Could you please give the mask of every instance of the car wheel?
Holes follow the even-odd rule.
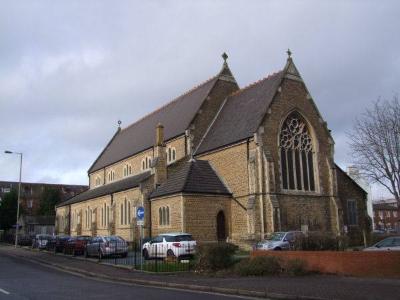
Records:
[[[167,252],[167,257],[170,258],[175,258],[176,257],[174,253],[170,248]]]
[[[274,248],[275,251],[279,251],[283,250],[279,247]]]
[[[143,252],[143,256],[145,260],[148,260],[149,258],[149,254],[146,248],[145,250],[144,248]]]

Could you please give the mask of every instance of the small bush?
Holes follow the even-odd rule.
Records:
[[[309,232],[308,235],[296,240],[294,248],[297,250],[315,251],[332,250],[343,250],[347,248],[349,241],[348,236],[337,236],[332,234],[319,232]]]
[[[308,273],[307,270],[307,262],[301,259],[290,259],[286,262],[285,267],[285,272],[289,274],[289,275],[298,276],[304,275]]]
[[[233,256],[238,247],[232,244],[223,242],[217,243],[210,243],[199,245],[196,256],[196,269],[199,271],[214,271],[229,268],[234,264],[234,260]]]
[[[234,269],[235,273],[241,276],[256,276],[275,275],[280,274],[282,270],[281,266],[280,261],[277,257],[267,256],[261,256],[259,257],[247,258],[243,259],[235,265]]]

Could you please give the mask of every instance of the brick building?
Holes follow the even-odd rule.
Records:
[[[358,232],[365,226],[366,206],[366,193],[344,172],[334,162],[334,142],[326,123],[321,116],[289,53],[287,61],[283,69],[244,88],[240,88],[226,62],[227,55],[223,54],[224,62],[221,71],[215,76],[129,126],[118,130],[89,169],[89,190],[59,205],[57,209],[57,229],[61,232],[75,234],[117,234],[130,241],[137,239],[136,210],[140,205],[145,208],[144,229],[147,236],[174,231],[189,232],[200,241],[228,240],[243,245],[261,239],[268,233],[284,230],[306,230],[331,232],[339,235],[349,229]]]
[[[374,220],[375,228],[379,230],[388,231],[395,231],[400,233],[400,207],[395,200],[393,201],[378,203],[373,204],[374,216]]]
[[[21,182],[21,198],[20,205],[23,210],[24,214],[28,216],[32,216],[36,215],[40,205],[40,200],[43,192],[46,188],[50,188],[55,189],[60,191],[61,199],[63,201],[76,195],[77,194],[82,192],[89,187],[82,185],[69,185],[57,184],[37,183],[33,183]],[[18,191],[19,182],[9,181],[0,181],[0,202],[3,197],[13,189]]]

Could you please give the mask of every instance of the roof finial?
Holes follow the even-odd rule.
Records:
[[[286,52],[288,56],[288,59],[291,59],[291,55],[292,53],[288,47],[288,50]]]
[[[118,120],[118,128],[121,129],[121,124],[122,124],[121,120]]]
[[[225,51],[222,55],[223,61],[224,59],[224,65],[225,63],[226,65],[228,56]]]

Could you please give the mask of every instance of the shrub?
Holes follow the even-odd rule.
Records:
[[[269,256],[258,256],[260,257],[247,258],[243,259],[235,265],[234,270],[236,274],[243,276],[255,276],[276,275],[281,273],[282,269],[280,261],[277,257]]]
[[[311,232],[307,235],[297,240],[295,245],[295,249],[302,250],[312,251],[333,250],[343,250],[347,248],[348,244],[348,236],[337,236],[329,233],[315,232]]]
[[[307,264],[304,260],[296,258],[297,259],[290,259],[286,262],[285,267],[285,271],[290,275],[298,276],[307,274]]]
[[[196,259],[196,269],[199,271],[214,271],[229,268],[234,264],[234,260],[233,256],[238,247],[230,243],[220,242],[216,243],[210,243],[199,245],[197,250]]]

